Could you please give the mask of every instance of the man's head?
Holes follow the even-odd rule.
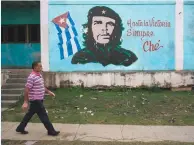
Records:
[[[120,39],[122,34],[123,27],[122,26],[122,22],[120,17],[116,12],[109,8],[104,6],[96,6],[89,10],[88,16],[88,20],[87,24],[84,25],[85,28],[89,28],[87,33],[84,37],[86,40],[85,44],[86,43],[94,43],[97,45],[117,45],[120,43]]]
[[[42,70],[42,66],[41,62],[37,61],[36,61],[32,63],[32,69],[36,72],[41,72]]]

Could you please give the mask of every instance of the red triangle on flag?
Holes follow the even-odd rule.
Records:
[[[56,17],[52,20],[52,22],[60,26],[61,27],[66,28],[67,26],[67,22],[66,24],[68,13],[70,12],[67,12],[63,14]]]

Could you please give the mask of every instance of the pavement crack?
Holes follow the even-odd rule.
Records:
[[[122,140],[124,140],[123,132],[124,126],[123,124],[121,127],[121,130]]]
[[[79,138],[73,141],[79,141],[84,139],[85,138],[89,137],[102,139],[112,141],[117,141],[118,142],[122,140],[120,139],[114,139],[110,138],[106,137],[108,138],[104,137],[92,136],[86,136]]]
[[[78,128],[77,129],[74,137],[73,140],[75,140],[77,136],[78,131],[81,125],[79,124]]]

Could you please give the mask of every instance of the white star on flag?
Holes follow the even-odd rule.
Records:
[[[60,18],[59,22],[61,23],[61,24],[65,22],[65,19],[64,18]]]

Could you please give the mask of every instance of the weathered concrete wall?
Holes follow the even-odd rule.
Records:
[[[177,72],[173,71],[154,71],[142,72],[138,71],[140,72],[70,72],[72,73],[66,72],[45,72],[44,71],[43,76],[45,80],[45,84],[47,87],[51,87],[53,88],[77,86],[93,88],[91,87],[103,87],[107,88],[112,87],[127,87],[131,88],[146,87],[160,87],[162,88],[181,87],[194,85],[194,80],[190,78],[194,76],[194,71],[181,71]],[[31,71],[30,69],[20,70],[2,69],[1,74],[1,84],[4,84],[9,77],[9,73],[11,72],[15,74],[17,73],[22,74],[28,76]]]
[[[7,79],[9,78],[9,75],[10,71],[6,70],[1,70],[1,86],[5,84]]]
[[[84,72],[60,73],[44,72],[44,75],[46,86],[51,87],[61,87],[74,86],[95,87],[101,86],[108,87],[115,87],[119,86],[135,88],[133,87],[158,87],[165,88],[176,87],[189,86],[194,84],[194,81],[190,77],[194,76],[194,72],[173,72],[168,71],[170,72],[122,72],[124,73],[116,72],[93,72],[89,73],[89,72],[86,73]]]

